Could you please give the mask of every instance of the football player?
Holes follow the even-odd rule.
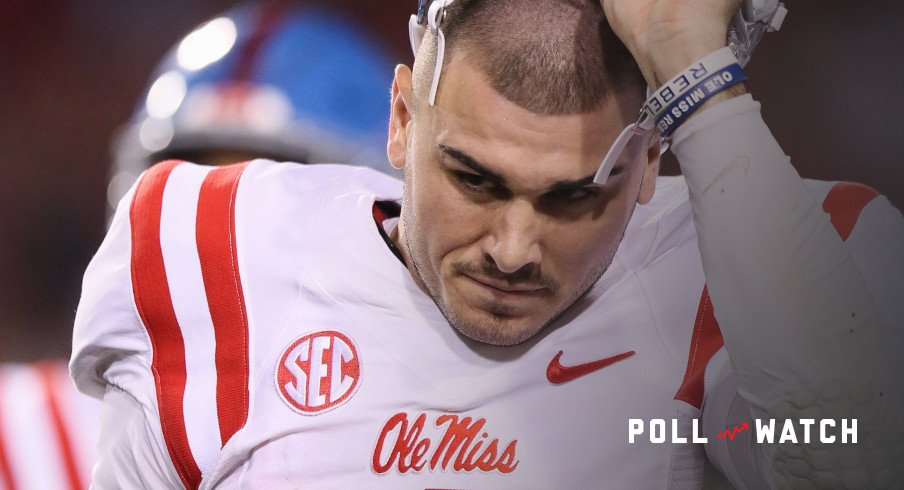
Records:
[[[387,152],[390,164],[405,171],[403,182],[361,167],[279,164],[265,159],[217,169],[171,160],[149,169],[123,199],[105,241],[88,269],[77,319],[71,370],[81,389],[104,400],[104,427],[95,482],[99,488],[241,486],[359,488],[682,488],[699,486],[707,459],[739,487],[830,485],[893,487],[902,485],[901,283],[896,272],[904,239],[902,215],[873,190],[856,184],[803,181],[761,120],[759,104],[747,93],[739,50],[726,48],[726,30],[741,4],[719,0],[535,0],[425,0],[410,27],[417,60],[394,71]],[[857,419],[863,444],[757,443],[751,438],[716,436],[744,420]],[[672,442],[628,441],[628,420],[671,420]],[[681,164],[683,177],[658,178],[659,154],[667,141]],[[694,443],[698,429],[710,442]]]
[[[204,24],[178,42],[155,71],[132,119],[117,135],[109,195],[113,205],[142,171],[164,157],[190,159],[212,164],[237,162],[258,156],[306,162],[326,161],[365,165],[389,171],[382,148],[385,137],[385,115],[388,110],[392,67],[380,41],[365,34],[362,27],[332,9],[291,2],[246,3]],[[51,361],[33,364],[0,364],[0,489],[80,489],[89,486],[100,428],[101,403],[74,390],[65,362]]]

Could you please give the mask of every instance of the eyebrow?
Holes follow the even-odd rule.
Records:
[[[439,146],[440,150],[481,175],[492,179],[502,184],[505,184],[505,179],[499,174],[489,169],[472,157],[456,149],[450,147],[446,145],[441,144]]]
[[[488,168],[472,157],[459,150],[440,143],[438,146],[440,150],[482,176],[492,179],[500,184],[505,185],[505,179],[498,173]],[[548,191],[558,191],[583,188],[592,184],[596,173],[579,179],[558,181],[549,186]]]

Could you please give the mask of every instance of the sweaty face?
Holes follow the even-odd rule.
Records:
[[[595,283],[611,262],[636,202],[650,199],[656,171],[656,150],[617,165],[605,186],[589,185],[606,151],[626,123],[614,99],[595,112],[577,115],[547,116],[534,114],[506,100],[489,86],[482,74],[465,60],[454,59],[445,67],[435,107],[428,107],[423,97],[411,98],[411,72],[405,67],[397,68],[388,154],[393,165],[406,169],[401,222],[393,238],[402,250],[414,278],[458,331],[475,340],[504,346],[526,341],[563,312]]]

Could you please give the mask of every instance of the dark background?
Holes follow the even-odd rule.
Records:
[[[110,136],[117,126],[128,119],[153,67],[170,47],[195,26],[239,2],[232,0],[122,0],[118,1],[0,0],[0,361],[23,361],[68,354],[72,321],[79,294],[81,274],[102,239],[105,225],[106,188]],[[904,203],[904,181],[900,156],[904,151],[904,138],[899,134],[904,106],[904,55],[904,3],[887,1],[861,2],[822,0],[788,0],[790,13],[781,32],[768,35],[748,69],[753,95],[763,103],[765,119],[802,175],[810,178],[863,181],[887,195],[900,208]],[[406,22],[416,0],[335,0],[329,3],[365,23],[373,32],[387,40],[399,62],[410,63]]]

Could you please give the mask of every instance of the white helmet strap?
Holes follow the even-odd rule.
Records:
[[[455,0],[420,0],[417,14],[412,15],[409,20],[409,38],[414,55],[416,56],[427,30],[430,29],[435,35],[437,42],[436,62],[428,99],[430,107],[434,105],[443,64],[445,51],[445,37],[442,30],[441,25],[445,19],[447,7],[452,4]]]

